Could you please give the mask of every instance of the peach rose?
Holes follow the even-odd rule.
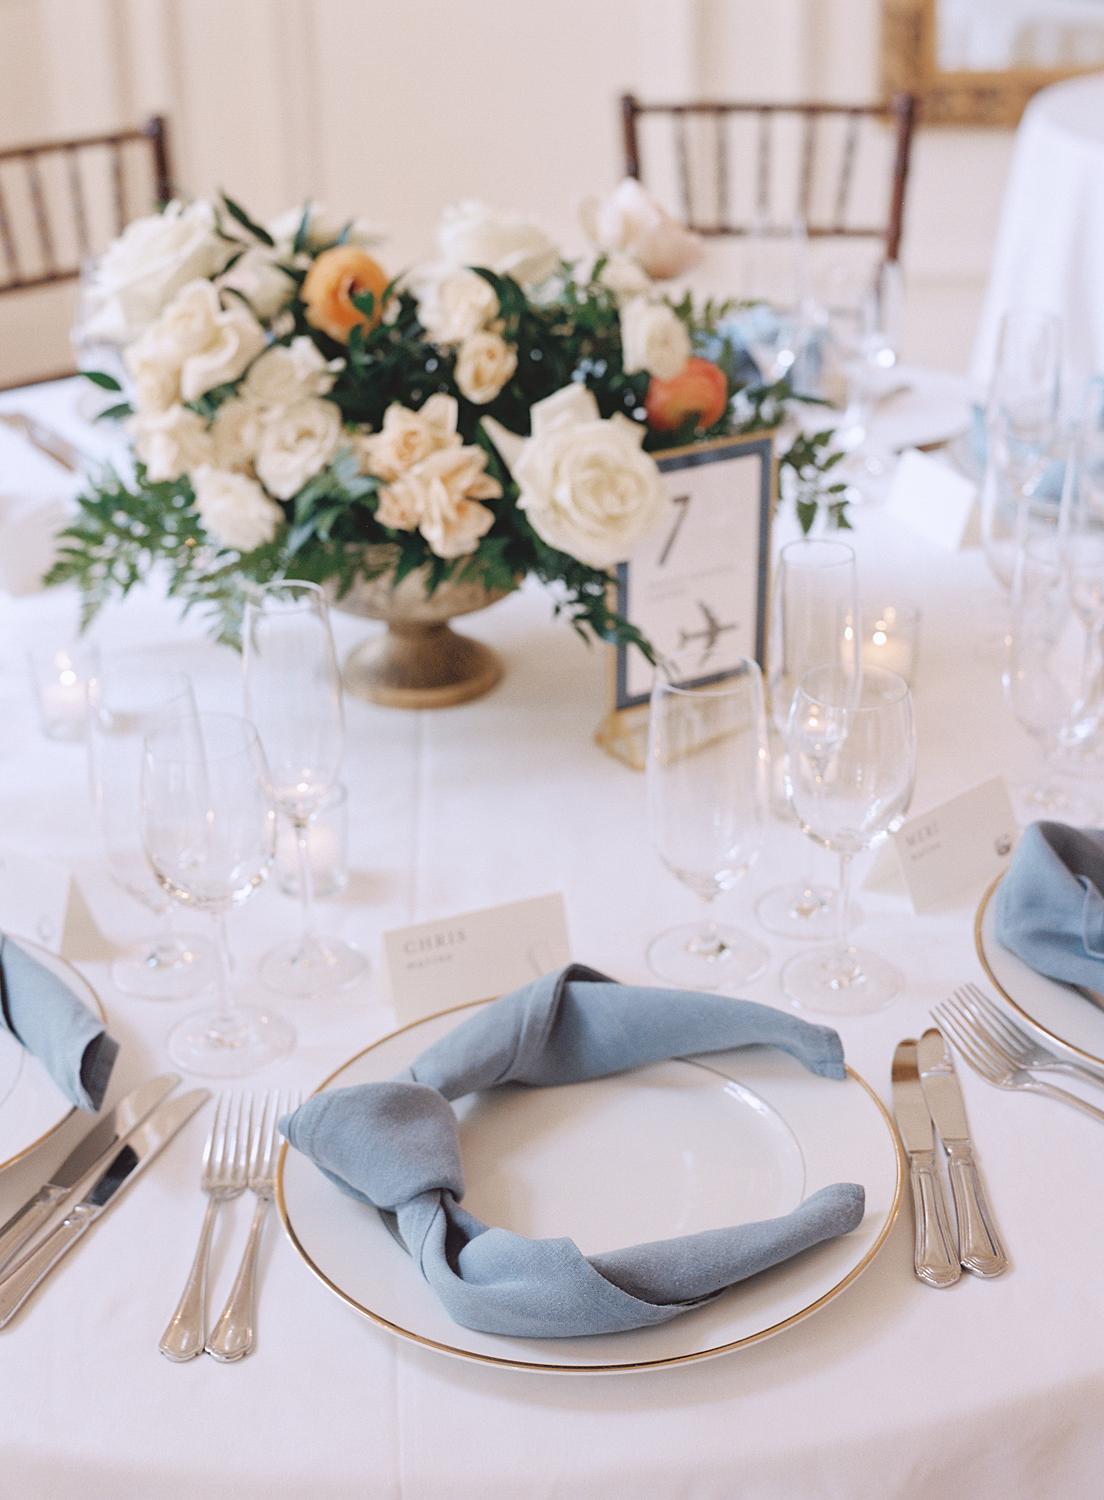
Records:
[[[703,358],[690,358],[679,374],[668,380],[651,379],[645,402],[648,425],[654,430],[664,432],[677,430],[692,416],[697,415],[696,429],[702,431],[718,421],[724,412],[728,398],[727,377],[718,366]]]
[[[343,245],[324,251],[316,258],[306,276],[301,291],[307,323],[344,344],[355,326],[375,327],[381,320],[383,295],[388,284],[388,277],[377,261],[357,246]],[[353,304],[353,296],[368,292],[373,294],[375,303],[372,315],[368,317]]]

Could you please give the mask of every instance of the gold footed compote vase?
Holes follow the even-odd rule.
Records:
[[[507,596],[513,589],[491,589],[472,579],[445,580],[432,594],[427,593],[428,570],[422,567],[406,575],[397,586],[394,582],[393,548],[381,546],[375,559],[370,549],[365,559],[369,567],[387,561],[387,570],[371,578],[359,577],[347,593],[339,598],[335,587],[328,590],[335,610],[387,623],[387,630],[353,648],[344,663],[344,681],[351,694],[384,706],[418,709],[448,707],[482,697],[498,683],[503,673],[502,661],[489,646],[451,630],[451,619],[486,608]]]

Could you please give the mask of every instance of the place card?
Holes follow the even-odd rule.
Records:
[[[505,994],[571,961],[564,900],[561,894],[551,894],[392,930],[383,934],[385,963],[389,975],[392,1003],[400,1023],[409,1022],[457,1005]]]
[[[908,819],[891,837],[914,909],[920,912],[965,889],[990,881],[1006,868],[1019,833],[1004,777],[997,776],[968,790],[926,812]]]
[[[908,449],[902,453],[892,477],[885,510],[918,536],[950,550],[958,550],[974,541],[977,486],[943,461],[915,449]]]
[[[15,851],[0,849],[0,931],[28,939],[56,954],[61,952],[70,900],[71,881],[69,872],[65,866]]]

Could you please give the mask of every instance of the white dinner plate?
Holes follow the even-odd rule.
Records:
[[[1007,1003],[1041,1040],[1072,1059],[1104,1073],[1104,1010],[1076,989],[1038,973],[998,942],[995,931],[996,911],[995,893],[1000,882],[999,877],[985,893],[979,905],[975,922],[975,940],[978,956],[993,986]]]
[[[322,1283],[362,1315],[401,1338],[452,1356],[523,1370],[587,1373],[638,1371],[703,1359],[765,1338],[811,1314],[850,1284],[882,1248],[899,1207],[904,1174],[896,1134],[879,1098],[851,1069],[843,1082],[818,1078],[777,1048],[751,1047],[695,1060],[671,1060],[613,1077],[554,1088],[502,1088],[458,1102],[468,1209],[486,1221],[532,1237],[568,1235],[587,1253],[785,1214],[816,1189],[837,1181],[857,1181],[866,1189],[866,1215],[856,1230],[741,1284],[711,1303],[656,1327],[608,1335],[554,1339],[511,1338],[472,1332],[453,1322],[376,1212],[339,1191],[304,1155],[284,1147],[279,1164],[276,1202],[291,1243]],[[465,1006],[404,1027],[366,1048],[330,1076],[319,1090],[388,1079],[456,1025]]]
[[[949,441],[969,428],[973,416],[968,384],[963,378],[946,372],[911,366],[901,366],[885,374],[891,387],[899,383],[907,388],[889,397],[875,409],[868,442],[873,450],[899,452],[906,448],[930,448]]]
[[[74,1107],[50,1077],[42,1063],[22,1046],[6,1028],[0,1027],[0,1170],[14,1164],[55,1133],[74,1111]],[[84,978],[64,960],[29,940],[20,937],[12,939],[59,978],[106,1024],[106,1015],[98,997]]]

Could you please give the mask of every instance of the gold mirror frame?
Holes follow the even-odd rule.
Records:
[[[919,100],[923,124],[984,125],[1002,127],[1016,126],[1029,99],[1041,88],[1064,79],[1100,70],[1096,67],[1074,69],[1014,68],[998,72],[940,70],[937,61],[937,0],[882,0],[882,72],[885,97],[899,91],[913,93]]]

